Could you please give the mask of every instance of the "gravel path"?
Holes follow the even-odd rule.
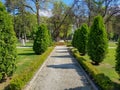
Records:
[[[93,90],[91,85],[88,82],[88,81],[85,76],[78,64],[75,60],[70,54],[68,51],[67,47],[63,46],[57,46],[48,58],[47,60],[37,73],[31,81],[26,87],[24,90]]]

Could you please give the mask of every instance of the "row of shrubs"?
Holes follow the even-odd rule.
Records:
[[[106,55],[108,47],[108,43],[107,34],[104,23],[102,16],[99,15],[95,17],[93,23],[90,28],[86,25],[88,24],[82,24],[81,27],[76,30],[73,37],[72,44],[73,46],[77,48],[81,55],[85,55],[87,53],[92,61],[97,65],[99,65],[100,62],[102,62]]]
[[[21,74],[13,76],[12,81],[11,79],[10,83],[6,89],[7,90],[21,90],[23,87],[24,89],[24,87],[33,76],[35,74],[36,70],[38,70],[40,67],[44,62],[49,55],[50,53],[53,49],[53,47],[50,47],[48,50],[41,55],[34,61],[30,64],[32,65],[28,67],[23,71],[22,70]]]
[[[113,82],[108,78],[110,77],[104,76],[106,75],[102,73],[97,69],[88,61],[86,60],[81,56],[80,55],[77,49],[73,48],[72,47],[71,51],[74,56],[84,69],[93,79],[95,82],[100,88],[98,89],[103,90],[114,90],[114,86]]]

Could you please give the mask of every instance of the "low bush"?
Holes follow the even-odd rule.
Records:
[[[83,56],[80,56],[79,51],[78,53],[77,49],[73,48],[72,50],[71,48],[71,51],[73,55],[81,65],[88,74],[92,77],[95,82],[100,88],[100,90],[114,90],[113,82],[109,79],[110,78],[106,76],[93,66],[89,61],[85,60]]]
[[[17,75],[14,76],[10,82],[10,83],[7,88],[7,90],[21,90],[28,82],[33,76],[35,74],[36,70],[38,70],[40,67],[44,62],[50,53],[53,49],[53,47],[51,48],[49,48],[46,52],[39,56],[37,60],[32,62],[30,67],[27,67],[23,72],[22,70],[21,74]]]

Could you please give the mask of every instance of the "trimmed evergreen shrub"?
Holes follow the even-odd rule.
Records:
[[[12,75],[16,67],[15,62],[17,54],[16,53],[16,38],[15,33],[13,29],[13,25],[11,17],[7,12],[5,8],[1,2],[0,3],[0,80],[5,79],[7,77]]]
[[[77,44],[78,34],[78,28],[74,33],[72,41],[72,46],[77,48]]]
[[[116,64],[115,69],[120,77],[120,40],[119,38],[118,45],[116,51]]]
[[[77,48],[81,55],[85,55],[86,53],[87,48],[88,34],[88,28],[87,24],[83,24],[80,29],[77,30],[79,30],[78,33],[78,42],[77,40],[78,44]]]
[[[88,54],[94,63],[94,64],[98,65],[101,61],[102,62],[105,57],[106,53],[107,53],[108,43],[107,35],[104,23],[102,17],[103,16],[96,16],[94,19],[93,25],[91,27],[90,32],[88,38]]]
[[[49,40],[48,31],[46,26],[42,24],[42,26],[41,24],[38,28],[38,31],[36,33],[36,37],[34,41],[33,48],[33,49],[35,52],[35,53],[39,55],[43,53],[47,50],[47,48],[49,45]]]

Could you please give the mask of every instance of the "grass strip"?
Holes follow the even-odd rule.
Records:
[[[31,79],[34,75],[36,71],[40,68],[49,55],[53,49],[55,47],[50,47],[46,52],[41,55],[39,55],[39,57],[31,63],[31,65],[24,70],[18,75],[13,76],[12,81],[11,79],[10,83],[6,88],[6,90],[21,90]]]

